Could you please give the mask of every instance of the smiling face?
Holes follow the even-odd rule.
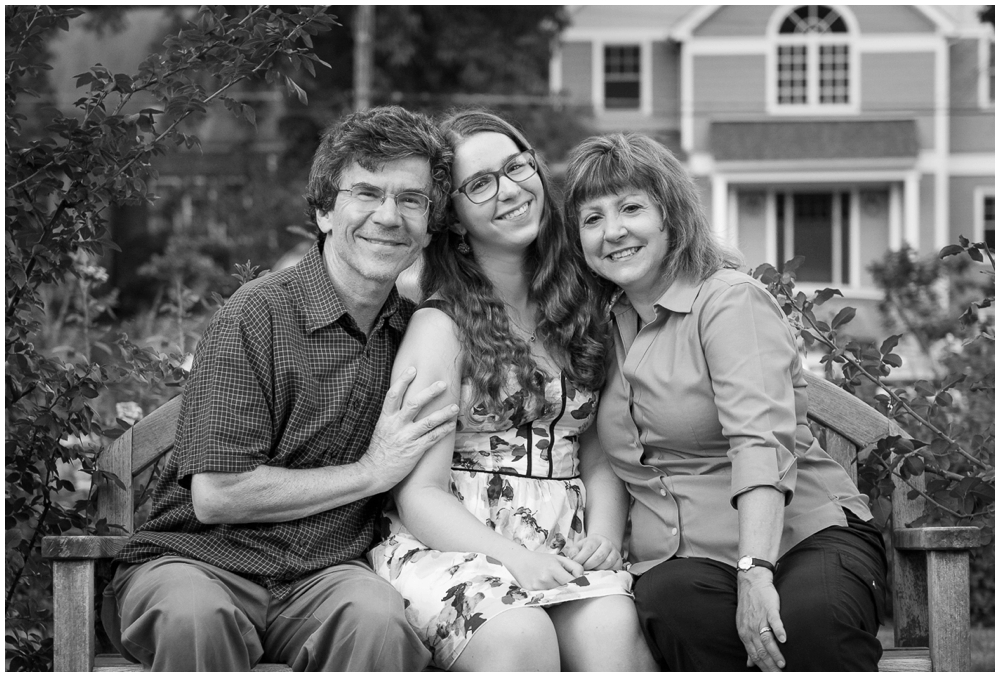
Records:
[[[669,251],[670,239],[660,207],[644,190],[631,189],[618,193],[589,200],[581,204],[578,214],[581,242],[587,265],[596,273],[621,287],[632,301],[654,301],[665,291],[668,282],[664,273],[665,262]]]
[[[348,192],[338,194],[333,210],[316,216],[317,226],[326,234],[323,251],[328,270],[339,288],[369,290],[372,286],[390,288],[401,272],[412,264],[429,241],[427,216],[415,219],[401,217],[393,197],[388,194],[382,204],[373,211],[354,200]],[[432,183],[429,162],[425,158],[413,157],[386,162],[379,171],[368,171],[355,162],[345,169],[339,181],[340,189],[348,189],[357,184],[367,184],[393,195],[407,191],[430,195]]]
[[[455,211],[459,221],[458,228],[467,234],[468,242],[479,255],[490,249],[525,250],[538,236],[544,200],[544,189],[538,173],[518,183],[500,174],[497,195],[481,204],[474,204],[464,193],[453,196]],[[452,172],[453,186],[462,186],[481,173],[498,171],[522,151],[510,137],[496,132],[481,132],[463,139],[456,147]]]

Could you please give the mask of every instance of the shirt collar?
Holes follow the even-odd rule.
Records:
[[[304,315],[306,331],[310,333],[336,322],[349,313],[339,296],[327,271],[321,252],[321,246],[317,242],[296,266],[295,287],[296,300]],[[376,320],[376,327],[384,318],[388,318],[389,325],[400,332],[405,331],[406,319],[401,312],[402,302],[397,290],[393,287]]]
[[[694,303],[705,281],[696,281],[685,278],[675,280],[656,301],[654,305],[676,313],[690,313]],[[622,293],[612,307],[612,313],[617,317],[633,309],[627,295]]]

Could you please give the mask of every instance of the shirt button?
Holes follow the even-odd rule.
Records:
[[[660,489],[659,492],[661,496],[666,497],[667,495],[667,491],[664,489]]]
[[[671,535],[676,536],[678,533],[678,529],[675,527],[671,529]]]

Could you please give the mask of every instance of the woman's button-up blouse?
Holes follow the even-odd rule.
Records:
[[[656,318],[640,330],[638,314],[623,295],[613,310],[615,353],[598,410],[597,433],[616,473],[625,481],[633,498],[629,558],[633,574],[642,572],[671,557],[707,557],[736,566],[739,533],[735,498],[755,487],[767,486],[784,493],[786,505],[779,556],[813,533],[833,525],[846,526],[845,507],[864,520],[872,519],[866,502],[842,467],[821,449],[808,427],[806,386],[792,330],[776,301],[758,281],[738,271],[723,269],[701,282],[675,281],[655,303]]]

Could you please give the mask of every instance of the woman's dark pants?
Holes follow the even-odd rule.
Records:
[[[885,600],[885,554],[881,536],[875,527],[848,513],[848,528],[831,527],[809,537],[787,552],[777,564],[774,580],[780,600],[780,614],[788,639],[779,647],[786,661],[785,671],[876,671],[883,650],[875,635],[883,619]],[[747,653],[736,630],[737,582],[735,567],[705,558],[676,558],[662,563],[638,577],[634,591],[641,626],[653,654],[663,669],[677,671],[746,671]]]

